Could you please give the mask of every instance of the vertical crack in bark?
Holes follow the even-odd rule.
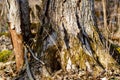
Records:
[[[83,48],[85,48],[84,50],[87,50],[86,53],[91,56],[93,57],[93,51],[90,45],[90,43],[88,39],[86,38],[84,38],[85,42],[85,47],[84,46],[83,44]]]
[[[69,49],[70,48],[69,43],[69,36],[66,29],[65,28],[63,22],[62,24],[64,31],[64,35],[65,33],[64,39],[67,49]]]
[[[62,2],[65,3],[67,1],[65,0]]]
[[[48,11],[49,12],[49,5],[50,5],[50,0],[47,0],[47,3],[46,4],[45,16],[47,17],[47,19],[49,19]],[[49,20],[48,21],[49,21]]]
[[[97,46],[100,44],[101,44],[101,42],[99,38],[101,38],[100,35],[101,37],[99,30],[98,30],[94,14],[94,1],[92,0],[88,0],[84,1],[82,0],[81,7],[81,14],[80,18],[81,22],[82,33],[84,42],[84,47],[83,45],[84,51],[89,52],[89,54],[92,53],[92,57],[93,57],[97,64],[100,66],[104,69],[103,65],[100,63],[102,62],[100,62],[98,57],[96,58],[97,55],[96,54],[101,52],[94,51],[95,49],[94,50],[94,45]],[[94,56],[93,54],[94,52],[95,54]],[[102,38],[101,40],[103,40]]]
[[[80,5],[81,0],[78,0],[77,3],[77,7],[81,6]]]
[[[81,26],[79,21],[79,17],[77,13],[77,12],[76,10],[76,14],[75,14],[77,22],[78,27],[81,31]]]
[[[6,1],[8,5],[8,9],[10,9],[10,5],[9,0],[6,0]]]
[[[79,17],[77,13],[77,10],[76,12],[76,20],[78,21],[76,21],[79,29],[80,31],[77,36],[78,36],[78,39],[82,42],[83,48],[88,55],[93,56],[93,51],[90,45],[90,41],[92,41],[87,34],[87,33],[84,34],[82,30],[85,30],[83,29],[82,29],[80,24]]]
[[[43,25],[47,23],[49,23],[50,20],[49,15],[49,10],[52,10],[50,9],[49,8],[51,2],[49,1],[51,0],[43,0],[43,13],[41,21],[41,25]]]
[[[31,36],[30,23],[30,19],[29,12],[30,14],[29,9],[29,4],[27,0],[19,0],[20,5],[21,17],[22,20],[21,21],[22,24],[21,25],[22,30],[23,34],[23,38],[26,43],[28,43],[30,39],[32,36]]]
[[[77,22],[76,20],[77,24],[77,25],[80,31],[77,36],[78,38],[82,43],[83,44],[84,44],[84,40],[83,39],[85,38],[83,38],[81,26],[79,21],[79,17],[77,13],[77,10],[75,15],[76,17]]]

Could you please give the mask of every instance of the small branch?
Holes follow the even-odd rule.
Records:
[[[50,76],[50,72],[47,70],[47,68],[46,68],[45,63],[36,57],[30,47],[27,44],[25,44],[25,61],[27,66],[27,74],[28,74],[30,80],[34,80],[30,71],[30,73],[29,65],[27,60],[27,53],[28,53],[28,51],[29,51],[35,60],[39,61],[43,65],[42,67],[43,67],[43,72],[42,72],[44,75]],[[29,50],[27,51],[27,50]],[[44,73],[45,73],[45,74]]]
[[[30,47],[25,43],[25,45],[28,50],[31,54],[35,60],[39,61],[42,65],[45,65],[45,63],[36,57]]]
[[[26,67],[26,71],[28,76],[30,80],[34,80],[34,79],[30,71],[29,63],[28,62],[27,55],[28,51],[26,47],[25,48],[25,55],[24,55]]]

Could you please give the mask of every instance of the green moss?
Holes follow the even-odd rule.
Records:
[[[112,52],[114,50],[116,52],[118,53],[116,54],[120,54],[120,46],[113,44],[111,44],[111,48]]]
[[[95,63],[94,62],[94,60],[88,55],[84,52],[81,46],[82,45],[77,38],[73,37],[72,38],[71,40],[72,46],[70,49],[64,50],[64,55],[61,56],[63,56],[62,61],[65,63],[61,65],[66,66],[67,64],[68,58],[69,56],[72,62],[72,64],[75,64],[73,65],[78,66],[82,69],[86,69],[85,61],[86,62],[87,61],[91,64]]]
[[[7,32],[2,32],[1,34],[0,32],[0,36],[5,35],[6,37],[10,37],[10,34]]]
[[[6,62],[12,53],[12,51],[8,50],[4,50],[0,52],[0,62]]]
[[[116,49],[119,54],[120,54],[120,47],[117,47]]]
[[[64,59],[62,59],[64,63],[62,64],[65,71],[65,68],[67,64],[69,53],[65,48],[64,53],[63,55],[62,53],[63,58]]]
[[[113,77],[108,80],[120,80],[114,77]]]

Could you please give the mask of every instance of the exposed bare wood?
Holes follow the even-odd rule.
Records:
[[[14,49],[13,51],[14,51],[16,63],[17,71],[21,71],[19,70],[22,69],[24,62],[24,57],[23,46],[22,35],[18,35],[14,29],[13,31],[10,27],[9,29],[11,36]]]
[[[7,18],[8,16],[9,29],[11,36],[13,44],[15,57],[16,61],[17,71],[21,71],[20,70],[22,67],[24,62],[24,58],[23,55],[24,57],[23,50],[23,40],[21,32],[21,26],[20,13],[19,4],[18,0],[6,0],[7,4],[8,14]]]

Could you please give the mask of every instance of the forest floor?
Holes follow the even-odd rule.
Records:
[[[50,79],[42,78],[40,74],[40,66],[37,62],[36,65],[32,66],[31,65],[32,73],[37,73],[35,76],[34,74],[35,80],[120,80],[120,71],[109,70],[101,72],[99,75],[93,76],[92,74],[94,73],[89,73],[88,71],[84,70],[79,70],[67,72],[65,72],[62,70],[56,71],[54,74],[53,72],[51,76],[50,74]],[[12,51],[13,48],[12,47],[11,39],[7,36],[3,35],[1,36],[0,37],[0,51],[1,53],[0,54],[4,54],[1,52],[6,52],[5,53],[7,52],[8,54],[5,54],[5,56],[8,55],[7,57],[2,56],[3,60],[2,58],[2,61],[0,61],[0,80],[29,80],[28,75],[27,77],[26,69],[25,69],[18,74],[16,71],[16,65],[14,59],[14,55],[12,54],[11,53],[14,53]],[[12,52],[10,53],[10,50]],[[36,70],[33,70],[34,69]]]
[[[86,72],[88,71],[82,70],[67,72],[62,71],[64,70],[60,70],[56,72],[51,75],[50,78],[43,77],[42,78],[40,74],[34,76],[35,78],[35,80],[120,80],[120,72],[115,72],[110,70],[105,72],[101,72],[99,75],[95,76],[91,75],[93,74],[91,73]],[[20,73],[21,74],[16,73],[15,61],[9,61],[5,63],[0,62],[0,80],[30,80],[27,75],[26,71],[25,70]],[[38,68],[37,70],[36,68],[38,74],[39,71]]]

